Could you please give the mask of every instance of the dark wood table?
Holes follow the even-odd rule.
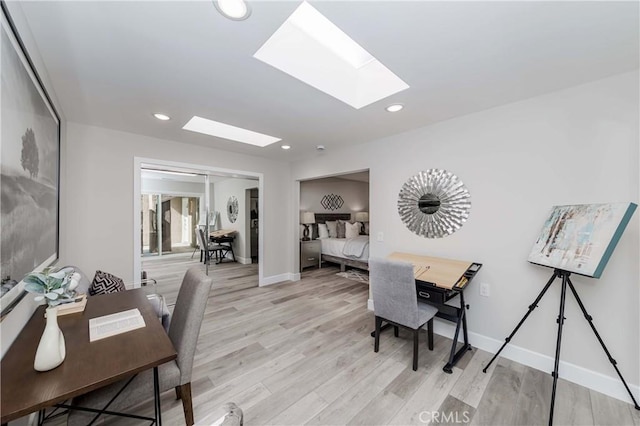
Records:
[[[154,368],[156,406],[156,420],[160,423],[160,401],[158,397],[157,366],[177,358],[173,345],[141,288],[117,293],[90,297],[83,313],[65,315],[58,318],[59,325],[64,335],[66,344],[66,358],[60,366],[47,372],[36,372],[33,367],[37,347],[45,325],[44,306],[39,307],[0,362],[0,411],[2,424],[43,409],[149,369]],[[89,343],[89,319],[126,310],[138,307],[147,325],[143,328]]]
[[[216,264],[220,264],[226,256],[226,254],[230,252],[232,256],[232,261],[236,262],[235,254],[233,250],[233,243],[235,239],[235,234],[238,232],[234,230],[221,230],[210,232],[209,237],[210,242],[217,244],[225,248],[221,250],[220,249],[220,253],[216,252]],[[218,254],[220,254],[220,258],[218,258]]]

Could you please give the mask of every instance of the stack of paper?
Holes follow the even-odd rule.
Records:
[[[117,313],[95,318],[89,320],[89,326],[90,342],[96,341],[108,337],[134,330],[140,328],[145,327],[146,325],[138,309],[137,308]]]

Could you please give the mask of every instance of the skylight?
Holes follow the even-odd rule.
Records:
[[[254,57],[353,107],[358,109],[406,89],[408,85],[307,2],[303,2],[254,55]]]
[[[281,140],[281,139],[249,130],[222,123],[196,116],[194,116],[183,127],[183,129],[208,135],[221,138],[262,147],[272,144]]]

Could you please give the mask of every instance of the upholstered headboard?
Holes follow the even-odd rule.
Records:
[[[351,213],[315,213],[315,219],[316,223],[326,223],[326,221],[334,221],[338,220],[349,221],[351,220]]]
[[[351,213],[315,213],[315,224],[311,225],[310,228],[312,238],[314,239],[318,238],[318,224],[322,223],[326,223],[326,221],[334,221],[338,220],[349,221],[351,220]]]

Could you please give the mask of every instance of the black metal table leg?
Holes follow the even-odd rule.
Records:
[[[442,370],[448,374],[452,374],[452,368],[467,351],[472,349],[469,343],[466,319],[466,307],[462,291],[459,295],[460,299],[460,308],[456,308],[457,312],[456,330],[454,334],[449,360]],[[456,352],[459,334],[462,328],[464,341],[461,347]]]
[[[161,407],[159,385],[158,367],[153,367],[154,383],[154,397],[155,403],[154,401],[155,415],[155,424],[158,426],[162,426],[161,415]]]

